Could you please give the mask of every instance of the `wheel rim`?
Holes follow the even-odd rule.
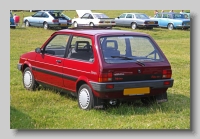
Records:
[[[173,29],[173,25],[171,24],[169,24],[168,27],[169,30],[172,30]]]
[[[80,91],[79,96],[79,103],[82,109],[85,109],[89,106],[90,102],[90,96],[89,91],[85,88],[84,88]]]
[[[77,27],[78,26],[76,22],[74,22],[74,27]]]
[[[48,27],[47,23],[44,24],[44,29],[47,29]]]
[[[33,79],[32,75],[30,71],[26,71],[24,74],[24,83],[25,87],[29,88],[32,84],[33,80]]]
[[[29,25],[29,22],[27,20],[26,22],[26,27],[30,26]]]
[[[94,26],[93,23],[90,23],[90,26]]]
[[[136,29],[136,24],[132,24],[132,29]]]

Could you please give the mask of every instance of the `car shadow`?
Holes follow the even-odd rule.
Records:
[[[36,128],[34,126],[36,122],[31,118],[31,117],[15,108],[16,107],[10,106],[10,129],[32,129]],[[21,120],[22,119],[24,120]]]

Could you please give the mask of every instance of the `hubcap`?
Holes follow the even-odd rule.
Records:
[[[135,29],[136,28],[136,24],[133,24],[132,27],[132,29]]]
[[[173,25],[171,23],[169,26],[169,30],[172,30],[173,29]]]
[[[32,84],[32,75],[30,71],[26,71],[24,74],[24,84],[28,89]]]
[[[77,23],[75,21],[74,26],[75,27],[77,27]]]
[[[90,23],[90,26],[93,26],[93,23]]]
[[[30,26],[29,25],[28,20],[26,23],[26,27]]]
[[[48,26],[45,22],[44,27],[45,30],[46,28],[47,30]]]
[[[79,103],[82,109],[86,109],[89,105],[90,101],[90,96],[89,91],[85,88],[84,88],[80,91],[79,96]]]

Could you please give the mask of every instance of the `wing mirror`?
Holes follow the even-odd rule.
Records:
[[[35,51],[37,53],[41,53],[43,51],[39,48],[36,48]]]

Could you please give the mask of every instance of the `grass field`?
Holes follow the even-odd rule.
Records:
[[[139,101],[129,105],[124,103],[117,108],[109,108],[105,110],[95,110],[85,111],[79,109],[77,99],[65,94],[61,94],[52,90],[43,88],[34,92],[29,92],[23,88],[22,79],[22,75],[16,68],[20,55],[26,52],[34,50],[36,47],[40,47],[55,30],[45,30],[42,28],[32,28],[34,27],[25,28],[20,26],[15,29],[10,29],[10,128],[13,129],[191,129],[190,120],[190,31],[186,30],[174,30],[170,31],[167,29],[156,28],[152,30],[143,30],[141,29],[133,30],[129,28],[122,28],[116,27],[116,29],[120,29],[146,33],[151,35],[162,49],[171,64],[173,72],[172,78],[174,78],[174,84],[173,88],[168,89],[168,102],[161,104],[157,104],[146,106]],[[122,13],[128,11],[117,11],[110,10],[106,11],[96,11],[98,12],[102,12],[106,14],[110,17],[116,17]],[[16,12],[21,18],[33,14],[29,12]],[[65,11],[65,14],[72,18],[76,15],[75,11],[69,10],[71,11]],[[135,12],[143,12],[150,16],[153,16],[153,11],[132,11]]]

